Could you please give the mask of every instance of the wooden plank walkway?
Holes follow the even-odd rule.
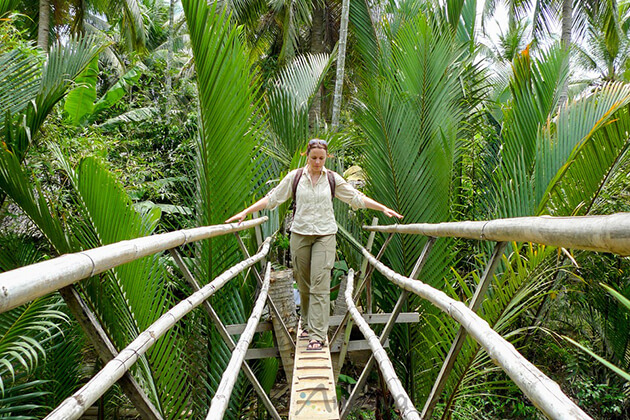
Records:
[[[340,418],[330,353],[328,343],[322,350],[314,351],[305,350],[309,340],[305,338],[297,338],[291,394],[289,420],[299,420],[303,419],[314,420],[322,419],[331,420]],[[297,328],[300,333],[302,328]]]

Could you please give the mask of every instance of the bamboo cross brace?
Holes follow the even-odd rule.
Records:
[[[257,219],[241,223],[208,226],[182,230],[128,240],[92,249],[71,254],[66,254],[53,259],[23,267],[0,274],[0,313],[4,312],[76,282],[129,262],[188,243],[247,229],[261,224],[266,221],[267,217]]]
[[[453,367],[467,336],[466,330],[460,326],[430,393],[422,412],[422,418],[430,418],[440,395],[445,387],[448,376]],[[474,295],[469,304],[469,308],[473,311],[476,312],[481,304],[491,282],[494,273],[498,265],[507,246],[507,242],[497,242],[495,246],[491,257],[486,267],[477,287]]]
[[[375,360],[373,355],[371,355],[353,389],[342,411],[341,416],[342,420],[346,418],[353,407],[354,402],[363,388],[367,380]],[[380,336],[380,344],[384,345],[395,323],[397,318],[400,313],[408,295],[408,291],[403,289],[395,306],[393,311]],[[425,264],[436,241],[436,237],[429,237],[425,245],[412,270],[410,278],[417,278]]]
[[[235,265],[217,277],[213,281],[178,304],[159,318],[113,359],[85,385],[73,395],[65,400],[44,419],[53,420],[66,420],[77,419],[120,378],[150,347],[178,321],[213,294],[230,280],[244,270],[263,258],[269,251],[271,238],[266,238],[261,251],[257,254]]]
[[[347,322],[350,316],[348,312],[346,312],[342,321],[337,328],[334,333],[332,339],[328,341],[331,345],[335,343],[344,326]],[[355,301],[359,296],[366,284],[368,282],[373,271],[373,267],[370,267],[363,280],[357,289],[354,296]],[[384,253],[388,245],[393,237],[393,232],[387,238],[381,247],[378,254],[376,258],[380,259]]]
[[[271,264],[267,263],[264,280],[257,300],[251,315],[248,320],[246,328],[242,334],[233,352],[229,363],[223,375],[220,383],[212,400],[206,419],[210,420],[222,418],[227,408],[233,388],[244,360],[247,351],[251,343],[257,325],[258,325],[268,294],[270,283]]]
[[[281,418],[269,397],[265,392],[248,363],[245,360],[243,367],[245,374],[270,414],[275,420],[281,420]],[[204,309],[214,324],[230,351],[235,350],[236,344],[217,314],[208,300],[205,300],[202,305]],[[201,289],[199,284],[190,272],[179,254],[175,249],[168,250],[187,281],[195,292]]]
[[[372,297],[372,283],[370,278],[366,285],[366,301],[367,313],[372,313],[373,308]],[[376,231],[370,232],[366,246],[366,249],[371,252],[371,248],[372,248],[375,237]],[[364,258],[361,265],[361,273],[366,273],[368,265],[368,261]],[[372,222],[372,226],[378,225],[378,218],[373,216]],[[360,273],[359,278],[359,282],[362,277]],[[362,276],[365,277],[365,274]]]
[[[354,271],[351,268],[348,274],[348,283],[345,293],[345,297],[349,312],[357,325],[367,340],[382,373],[386,381],[387,386],[393,397],[395,405],[399,410],[403,419],[408,420],[421,420],[420,416],[396,374],[393,366],[385,350],[382,346],[379,339],[363,318],[355,306],[352,295]]]
[[[107,363],[118,355],[116,348],[92,311],[76,290],[74,285],[70,285],[59,290],[59,292],[71,312],[85,333],[87,338],[91,343],[102,362]],[[144,391],[134,378],[129,372],[125,372],[120,381],[120,385],[122,389],[139,413],[142,418],[148,420],[163,420],[162,416],[150,400]]]
[[[282,327],[282,330],[291,345],[292,348],[295,352],[295,343],[284,322],[283,318],[281,317],[277,308],[271,297],[268,296],[267,299],[269,306],[273,312],[273,316],[279,321]],[[249,259],[249,253],[242,240],[239,235],[235,233],[240,247],[245,257]],[[261,287],[263,282],[258,271],[254,268],[252,268],[253,271],[258,283],[259,287]]]
[[[395,284],[428,300],[434,305],[457,321],[467,330],[468,334],[484,348],[493,361],[505,371],[512,380],[534,404],[538,408],[547,416],[555,420],[569,419],[580,420],[592,419],[561,391],[560,387],[520,354],[511,344],[490,327],[488,323],[471,310],[464,304],[451,298],[443,292],[433,288],[420,281],[405,277],[393,271],[364,250],[363,255],[367,257],[377,270]]]

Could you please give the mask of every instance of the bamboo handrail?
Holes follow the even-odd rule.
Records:
[[[510,218],[485,221],[473,221],[451,222],[432,224],[424,223],[401,225],[396,224],[384,226],[364,226],[365,230],[392,233],[417,234],[439,237],[455,237],[502,242],[530,242],[562,247],[596,251],[610,252],[622,255],[630,255],[630,213],[618,213],[613,215],[595,216],[555,217],[549,216]]]
[[[220,383],[211,402],[211,406],[205,419],[210,420],[223,418],[229,402],[231,394],[252,339],[259,322],[268,294],[270,284],[271,264],[268,262],[262,286],[251,315],[248,320],[247,325],[240,338],[233,352],[229,363],[224,372]]]
[[[120,265],[163,251],[196,241],[243,230],[260,225],[266,221],[267,216],[237,224],[215,225],[182,230],[124,241],[88,250],[62,256],[46,261],[20,268],[0,274],[0,313],[11,309],[81,280],[103,272]]]
[[[467,330],[469,335],[484,348],[493,361],[505,371],[512,380],[532,402],[538,408],[548,417],[555,420],[569,419],[580,420],[592,419],[563,393],[559,386],[520,354],[512,345],[491,328],[489,324],[463,303],[453,299],[440,290],[435,289],[420,281],[402,276],[380,262],[364,248],[362,253],[378,271],[395,284],[428,300],[434,305],[454,319]],[[431,235],[440,236],[438,231],[432,231]]]
[[[163,315],[143,332],[116,357],[106,364],[104,368],[95,375],[89,382],[73,395],[65,400],[44,419],[51,420],[68,420],[77,419],[121,377],[157,340],[171,328],[184,316],[207,299],[231,279],[266,256],[270,247],[271,238],[267,238],[264,242],[261,251],[253,256],[235,265],[217,277],[213,281],[178,304]]]
[[[349,269],[345,297],[349,312],[362,333],[368,341],[369,345],[383,375],[386,381],[387,386],[391,393],[396,406],[400,411],[402,418],[407,420],[420,420],[420,414],[415,408],[412,402],[396,374],[393,366],[385,350],[382,346],[379,338],[371,329],[356,307],[354,303],[352,294],[354,286],[354,270]]]

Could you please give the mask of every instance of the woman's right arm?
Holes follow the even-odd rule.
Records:
[[[226,223],[230,223],[238,220],[239,224],[245,219],[248,214],[265,209],[267,207],[269,200],[268,196],[265,196],[249,207],[231,217],[224,222]]]
[[[295,175],[295,171],[292,171],[280,181],[278,185],[269,192],[266,196],[259,200],[251,206],[233,216],[225,221],[225,223],[229,223],[238,220],[239,225],[243,221],[248,214],[265,209],[273,209],[285,201],[292,197],[292,186],[293,178]]]

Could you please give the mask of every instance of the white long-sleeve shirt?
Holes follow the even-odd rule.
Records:
[[[322,168],[322,173],[314,186],[307,165],[304,169],[296,190],[296,207],[291,231],[303,235],[326,235],[336,233],[338,229],[334,216],[330,189],[326,167]],[[335,180],[335,197],[348,204],[354,209],[366,207],[363,199],[364,194],[357,190],[338,174],[334,172]],[[267,194],[268,200],[267,209],[273,209],[292,197],[292,184],[297,171],[296,169],[285,176],[276,187]]]

